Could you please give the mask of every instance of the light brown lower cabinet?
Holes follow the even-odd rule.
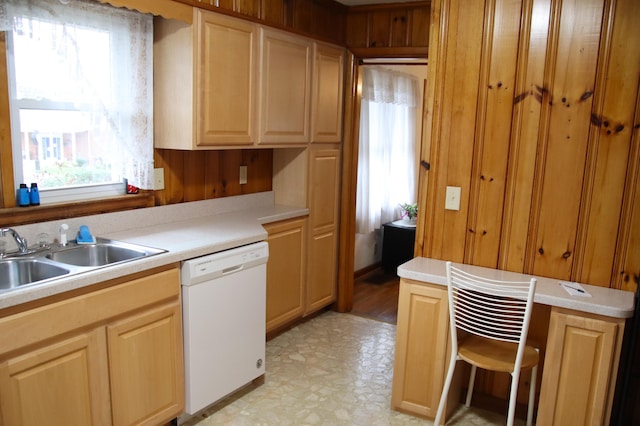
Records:
[[[402,278],[399,293],[395,357],[392,396],[392,408],[425,417],[434,418],[437,411],[445,374],[444,367],[447,363],[448,321],[447,291],[441,287],[429,286]]]
[[[263,225],[268,234],[269,256],[267,267],[266,314],[266,332],[272,331],[303,315],[304,309],[304,296],[306,264],[306,226],[307,218],[281,221]]]
[[[624,320],[583,314],[578,312],[553,308],[551,314],[547,347],[538,412],[537,424],[561,425],[565,424],[598,425],[608,424],[610,418],[624,328]]]
[[[97,285],[100,289],[65,299],[58,296],[52,303],[29,305],[25,311],[13,310],[8,314],[0,312],[0,407],[0,424],[7,425],[152,425],[165,423],[183,412],[184,400],[181,303],[178,268],[163,268]]]
[[[547,338],[536,424],[543,425],[605,425],[609,423],[624,329],[625,320],[552,307]],[[447,291],[444,286],[419,282],[402,278],[400,286],[392,398],[392,408],[415,415],[433,419],[436,413],[450,354]],[[465,368],[457,368],[447,405],[445,419],[459,406],[459,390],[466,385]]]

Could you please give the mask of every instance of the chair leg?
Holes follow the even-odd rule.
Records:
[[[456,354],[452,354],[449,365],[447,374],[443,388],[437,412],[436,416],[434,420],[434,426],[439,426],[441,422],[443,416],[447,398],[450,387],[452,380],[455,368],[456,362],[458,358]]]
[[[533,422],[533,417],[535,398],[535,393],[537,381],[537,372],[538,366],[537,364],[532,368],[531,373],[530,388],[528,404],[527,422],[526,425],[528,426],[532,426]],[[537,347],[536,350],[539,354],[539,350]]]
[[[472,364],[471,367],[470,377],[469,381],[468,388],[465,405],[467,408],[470,407],[471,400],[475,381],[477,367],[476,366]]]
[[[507,422],[507,426],[513,426],[515,417],[515,410],[517,402],[517,393],[519,381],[520,371],[517,371],[517,374],[511,373],[512,378],[511,381],[511,388],[510,392],[508,413]]]

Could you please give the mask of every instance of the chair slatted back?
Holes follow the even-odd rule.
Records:
[[[448,262],[447,269],[450,304],[453,308],[451,320],[455,322],[456,328],[485,338],[515,343],[519,343],[526,338],[536,284],[535,278],[525,282],[515,281],[499,281],[477,276],[466,272],[452,266]]]

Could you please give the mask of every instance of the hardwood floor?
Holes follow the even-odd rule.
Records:
[[[385,274],[382,269],[378,268],[355,279],[354,286],[354,300],[351,314],[369,318],[393,324],[397,323],[397,310],[399,286],[400,279],[395,275],[389,274]]]

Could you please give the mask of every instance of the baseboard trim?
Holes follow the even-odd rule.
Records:
[[[356,279],[360,277],[381,267],[381,262],[377,262],[364,268],[358,270],[354,272],[354,279]]]

